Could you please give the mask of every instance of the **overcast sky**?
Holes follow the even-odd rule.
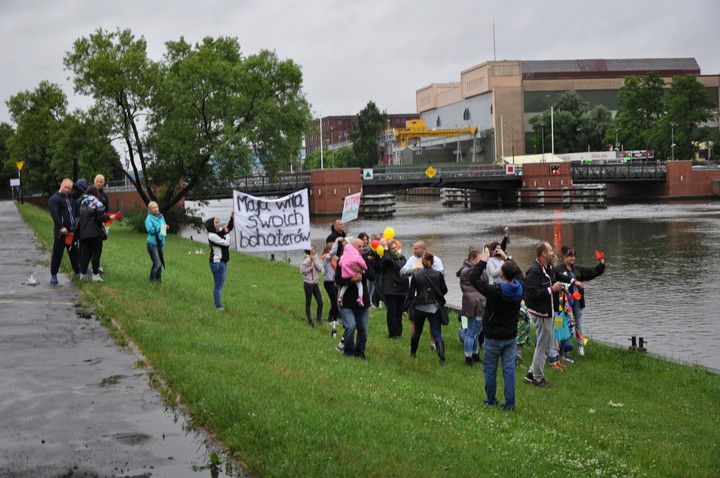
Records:
[[[148,41],[148,56],[157,61],[165,51],[164,42],[184,38],[194,44],[206,36],[236,36],[245,55],[264,49],[275,50],[281,59],[291,59],[302,67],[305,93],[316,116],[355,114],[371,100],[388,113],[415,113],[415,91],[432,83],[459,81],[461,71],[493,59],[493,21],[495,22],[496,60],[594,59],[695,57],[703,74],[720,74],[720,1],[716,0],[515,0],[421,0],[307,1],[271,0],[0,0],[0,100],[0,122],[11,121],[5,102],[18,92],[35,89],[43,79],[63,86],[72,108],[88,106],[88,101],[76,96],[61,60],[75,40],[100,28],[112,31],[127,28]]]

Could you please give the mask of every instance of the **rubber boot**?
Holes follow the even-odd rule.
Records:
[[[436,342],[437,351],[439,358],[440,364],[444,366],[445,360],[445,351],[444,342]]]
[[[410,345],[410,353],[411,357],[416,357],[416,352],[418,348],[419,344],[419,338],[411,338]]]
[[[476,365],[472,357],[465,357],[465,365],[468,366],[472,367]]]
[[[477,365],[478,364],[482,362],[482,361],[479,356],[479,354],[473,354],[472,357],[473,362]]]

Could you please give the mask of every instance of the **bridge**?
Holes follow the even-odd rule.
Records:
[[[356,168],[315,170],[295,173],[283,173],[273,182],[266,176],[250,176],[239,178],[215,189],[211,195],[200,198],[192,195],[187,199],[231,198],[233,189],[257,196],[282,196],[304,188],[309,189],[310,211],[314,214],[336,214],[342,211],[344,197],[362,191],[366,196],[417,188],[445,188],[474,190],[489,204],[496,200],[504,205],[518,199],[520,193],[545,192],[545,198],[550,190],[560,191],[575,190],[594,184],[606,184],[608,198],[627,199],[644,199],[662,197],[707,197],[713,195],[713,184],[720,180],[720,168],[704,169],[695,167],[688,161],[661,163],[636,161],[619,163],[534,163],[515,168],[515,173],[508,173],[503,165],[455,164],[432,166],[436,173],[430,177],[426,174],[427,166],[374,168],[371,178],[362,179],[362,170]]]
[[[411,167],[377,168],[373,173],[371,179],[362,179],[363,193],[371,195],[403,190],[428,187],[470,189],[489,191],[514,191],[522,187],[522,168],[518,167],[515,174],[507,174],[504,165],[466,165],[453,164],[434,167],[435,173],[431,178],[427,173],[428,166]],[[586,163],[571,164],[572,183],[578,184],[618,183],[635,182],[664,182],[666,177],[666,168],[664,164],[637,162],[626,162],[611,164]],[[238,178],[216,188],[208,195],[204,195],[202,199],[231,198],[233,189],[257,196],[282,196],[304,188],[311,189],[313,184],[311,171],[293,173],[282,173],[273,182],[268,175],[255,175]],[[187,199],[200,199],[191,193]]]

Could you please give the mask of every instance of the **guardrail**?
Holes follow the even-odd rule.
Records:
[[[620,182],[664,182],[666,178],[666,167],[664,163],[628,162],[623,164],[595,164],[591,163],[583,164],[571,164],[572,180],[577,183]]]

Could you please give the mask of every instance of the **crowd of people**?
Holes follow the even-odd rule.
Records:
[[[509,229],[505,228],[503,240],[490,242],[478,249],[472,247],[456,274],[462,293],[460,339],[463,343],[465,366],[482,366],[485,381],[486,403],[491,406],[500,404],[496,394],[498,366],[503,376],[504,394],[503,410],[515,409],[515,369],[523,366],[523,348],[535,345],[532,362],[523,379],[539,387],[550,387],[544,375],[545,364],[561,370],[570,362],[571,338],[577,337],[577,353],[584,356],[582,313],[585,306],[584,286],[586,282],[602,274],[605,268],[604,257],[598,256],[598,263],[592,267],[575,265],[575,248],[563,246],[558,264],[551,243],[541,242],[536,249],[536,258],[524,273],[508,253]],[[315,255],[314,248],[308,251],[300,269],[304,279],[306,303],[305,308],[308,324],[315,326],[310,312],[311,299],[315,297],[318,305],[315,321],[322,322],[323,300],[317,285],[321,272],[331,307],[327,320],[334,325],[339,317],[345,332],[336,348],[346,356],[365,359],[370,309],[385,310],[388,339],[403,339],[403,321],[409,320],[410,356],[416,359],[425,323],[429,323],[431,348],[436,351],[441,365],[447,360],[442,330],[447,285],[442,260],[428,250],[423,239],[413,243],[413,254],[406,259],[395,238],[361,233],[355,238],[348,236],[341,220],[335,220],[319,260]],[[559,338],[558,329],[570,330],[563,338]],[[533,326],[536,340],[531,340]]]
[[[102,281],[101,275],[105,273],[100,264],[104,240],[108,238],[106,224],[114,219],[115,215],[109,215],[109,202],[107,194],[104,192],[105,178],[102,174],[97,174],[91,186],[86,179],[80,179],[74,183],[70,178],[63,179],[58,190],[50,197],[48,205],[54,226],[53,235],[53,246],[51,260],[51,284],[59,284],[58,274],[63,256],[66,250],[76,279],[86,278],[96,281]]]
[[[549,387],[544,371],[546,365],[561,370],[571,363],[570,352],[575,348],[570,339],[577,338],[577,354],[584,356],[583,318],[585,283],[601,275],[605,268],[604,255],[596,251],[597,265],[590,267],[575,264],[576,250],[564,244],[558,264],[550,242],[540,242],[536,248],[536,258],[524,273],[507,252],[510,231],[506,228],[502,241],[486,243],[480,250],[472,247],[456,274],[462,292],[460,340],[463,344],[465,365],[472,367],[482,364],[486,395],[485,403],[491,406],[499,404],[496,389],[498,365],[502,371],[504,386],[503,410],[515,409],[515,370],[523,364],[522,350],[532,343],[531,324],[535,331],[533,359],[523,379],[539,387]],[[330,302],[327,318],[335,335],[338,319],[344,328],[336,349],[346,356],[365,360],[371,308],[385,309],[388,339],[403,339],[404,320],[409,320],[410,356],[416,359],[425,323],[429,323],[431,349],[436,351],[441,366],[446,360],[446,348],[441,328],[448,323],[445,295],[448,291],[442,259],[428,250],[424,240],[414,242],[412,255],[406,258],[394,233],[348,236],[342,220],[333,223],[319,258],[314,245],[308,249],[300,266],[305,296],[305,317],[310,327],[322,322],[324,302],[319,285],[321,279]],[[109,212],[109,200],[103,189],[105,178],[99,173],[91,186],[87,181],[64,179],[58,191],[50,198],[49,207],[54,224],[54,240],[51,264],[51,284],[58,284],[57,275],[63,255],[66,250],[77,279],[87,277],[100,282],[104,273],[100,265],[103,241],[108,238],[106,224],[115,219]],[[233,214],[225,226],[216,216],[204,222],[210,249],[209,264],[214,283],[213,296],[215,308],[223,312],[222,293],[226,277],[230,243],[228,235],[234,228]],[[151,260],[150,283],[161,283],[164,264],[164,248],[168,227],[157,203],[151,201],[145,221],[147,250]],[[317,302],[314,317],[312,309],[313,298]]]

